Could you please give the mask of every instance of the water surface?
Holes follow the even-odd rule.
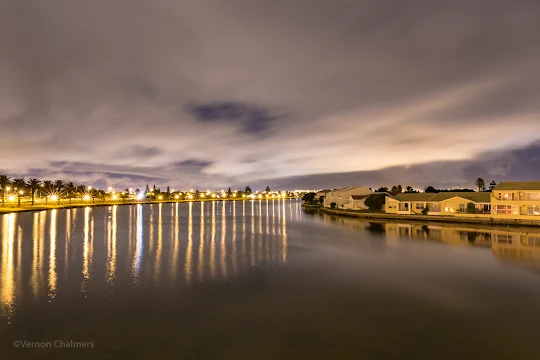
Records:
[[[371,221],[344,218],[303,211],[295,200],[264,200],[241,202],[219,202],[118,206],[57,210],[0,216],[0,314],[1,354],[8,359],[41,358],[246,358],[268,359],[283,358],[448,359],[539,359],[536,325],[540,319],[540,229]],[[15,341],[50,342],[51,346],[24,348],[12,346]],[[92,348],[67,348],[56,341],[92,342]]]

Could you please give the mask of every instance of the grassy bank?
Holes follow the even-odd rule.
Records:
[[[57,204],[39,204],[31,205],[31,203],[18,205],[0,207],[0,214],[7,213],[14,213],[60,209],[65,209],[87,207],[96,207],[120,205],[154,204],[171,203],[205,202],[224,201],[254,201],[265,200],[296,199],[293,197],[289,198],[267,199],[245,199],[241,198],[217,199],[180,200],[163,200],[141,201],[126,200],[124,201],[105,201],[85,202],[80,201],[69,203],[69,202]]]
[[[540,221],[506,219],[494,219],[487,217],[482,218],[478,217],[443,216],[425,215],[404,215],[388,214],[384,212],[375,212],[367,210],[362,210],[354,211],[348,210],[330,209],[321,207],[316,210],[318,211],[330,214],[351,217],[386,220],[416,221],[427,222],[440,222],[453,223],[476,224],[494,225],[513,226],[531,226],[540,227]]]

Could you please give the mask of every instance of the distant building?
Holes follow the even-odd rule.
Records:
[[[323,199],[325,198],[327,193],[332,191],[330,190],[321,190],[317,192],[314,198],[314,201],[318,201],[322,198]]]
[[[331,207],[331,203],[336,203],[336,208],[348,209],[352,209],[351,200],[351,195],[370,195],[374,192],[367,187],[363,186],[352,186],[327,192],[323,203],[325,207]]]

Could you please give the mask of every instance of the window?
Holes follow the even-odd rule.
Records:
[[[526,200],[529,201],[540,201],[540,193],[532,193],[528,192],[527,194],[526,192]]]
[[[389,209],[393,209],[396,208],[396,202],[392,201],[388,203],[388,207]]]
[[[399,211],[408,211],[409,209],[409,203],[400,203],[399,206]]]
[[[455,212],[456,210],[456,204],[447,204],[446,208],[445,206],[445,211],[448,212]]]
[[[431,210],[429,211],[435,212],[439,212],[441,211],[440,204],[441,203],[429,203],[428,208]]]
[[[529,205],[531,206],[527,206],[527,215],[540,215],[540,206],[538,205]]]
[[[459,204],[459,212],[462,213],[466,213],[467,211],[467,204]]]
[[[517,205],[496,205],[493,209],[493,214],[512,215],[512,214],[517,215],[519,214]]]
[[[509,200],[513,201],[514,199],[514,193],[499,193],[498,196],[498,200]]]
[[[425,203],[416,203],[415,205],[415,209],[418,210],[423,210],[425,207]]]

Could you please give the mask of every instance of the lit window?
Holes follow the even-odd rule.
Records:
[[[526,200],[529,201],[540,201],[540,193],[526,193]]]
[[[514,193],[499,193],[498,196],[498,200],[509,200],[513,201],[514,199]]]
[[[519,214],[517,205],[496,205],[493,209],[493,213],[495,214],[508,215],[513,215],[511,214],[517,215]]]
[[[530,205],[532,206],[527,206],[527,215],[540,215],[540,206],[538,205]]]
[[[416,203],[415,205],[415,209],[418,210],[423,210],[425,208],[425,204],[423,203]]]

